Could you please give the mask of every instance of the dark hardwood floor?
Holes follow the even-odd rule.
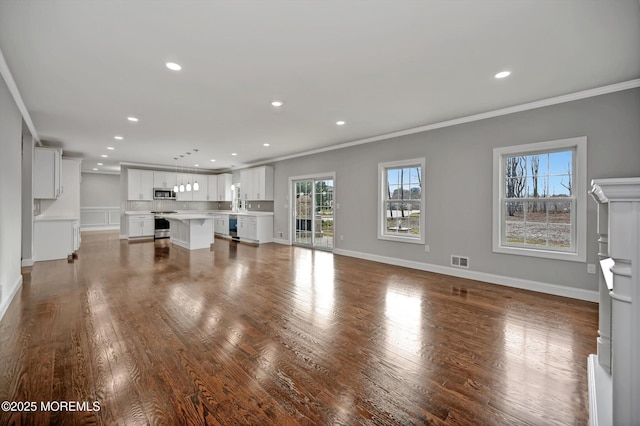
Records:
[[[589,303],[275,244],[256,247],[217,240],[212,249],[189,252],[163,241],[128,244],[115,233],[85,232],[77,261],[37,262],[0,324],[0,401],[37,401],[37,412],[0,412],[0,424],[188,424],[237,425],[336,424],[533,425],[585,425],[588,421],[586,356],[596,351],[597,304]],[[41,401],[98,402],[100,411],[62,410],[59,404],[42,411]]]

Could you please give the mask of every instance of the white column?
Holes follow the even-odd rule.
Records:
[[[597,342],[597,356],[598,362],[604,369],[607,373],[611,374],[611,306],[612,300],[609,294],[609,289],[602,273],[599,274],[599,326]],[[598,254],[600,261],[609,257],[608,238],[608,204],[603,204],[599,203],[597,211]]]
[[[611,299],[611,372],[613,425],[640,425],[640,355],[640,280],[639,275],[640,253],[640,178],[626,178],[624,179],[602,179],[592,181],[592,194],[599,203],[608,203],[608,238],[609,254],[615,263],[611,270],[613,274],[613,288],[610,293]]]

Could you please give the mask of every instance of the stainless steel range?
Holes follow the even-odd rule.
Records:
[[[177,213],[177,211],[152,211],[151,213],[155,214],[155,226],[154,239],[170,238],[170,221],[165,218],[164,215]]]

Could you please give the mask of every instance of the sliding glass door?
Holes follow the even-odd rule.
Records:
[[[294,180],[292,191],[294,198],[293,243],[297,245],[326,250],[333,250],[334,208],[333,204],[334,186],[334,178],[312,178],[308,179]]]

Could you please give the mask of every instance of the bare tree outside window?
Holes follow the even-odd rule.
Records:
[[[398,234],[412,236],[419,236],[421,232],[422,188],[422,166],[408,166],[390,167],[384,169],[385,200],[383,205],[385,210],[385,234]]]

